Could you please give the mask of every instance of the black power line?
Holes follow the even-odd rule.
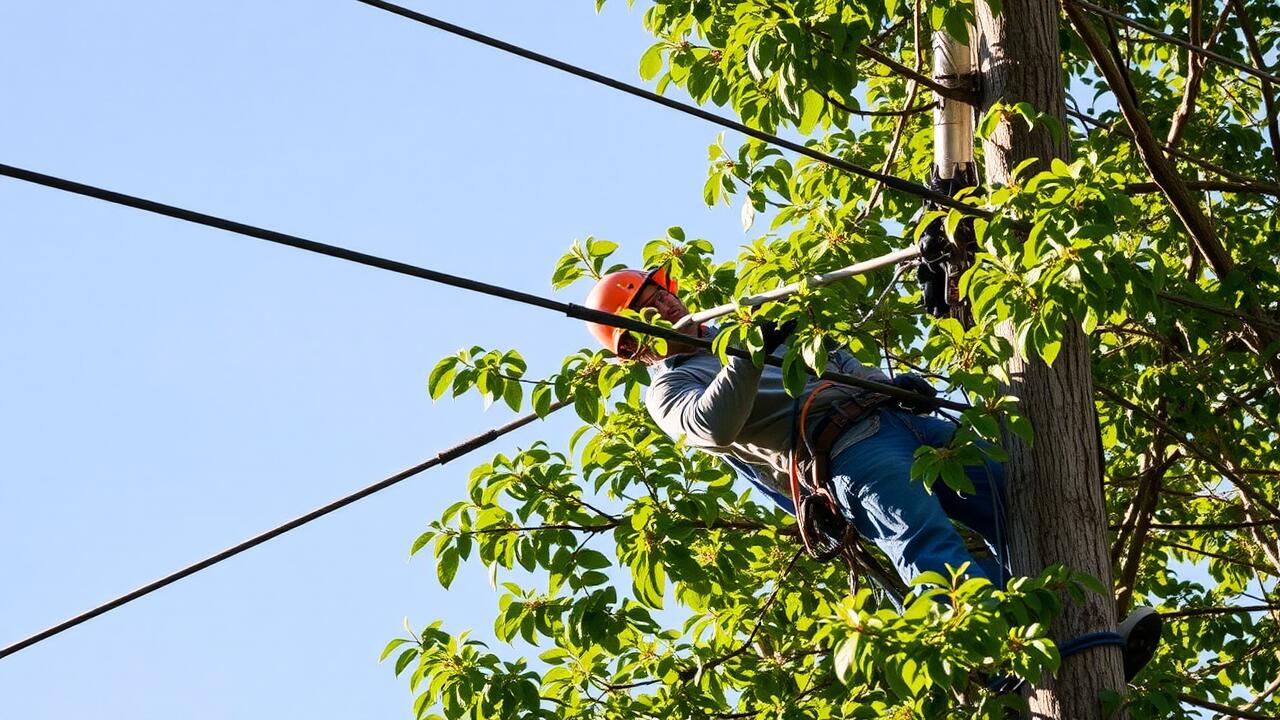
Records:
[[[931,201],[941,206],[957,210],[964,214],[993,219],[997,213],[961,202],[946,194],[935,191],[924,185],[858,165],[812,148],[748,126],[692,105],[668,98],[651,91],[513,44],[384,0],[355,0],[361,3],[499,50],[521,57],[699,118],[770,144],[787,149],[849,173],[877,181],[892,189]]]
[[[8,646],[0,650],[0,658],[6,657],[194,574],[357,501],[437,466],[462,456],[530,423],[539,417],[536,413],[531,413],[483,433],[445,450],[430,459],[399,472],[383,480],[334,501],[157,580]],[[553,404],[548,412],[553,412],[573,402],[569,399]]]
[[[421,267],[234,221],[0,163],[0,175],[153,213],[262,240],[483,294],[559,312],[569,317],[636,332],[712,351],[712,341],[633,319]],[[841,373],[822,372],[820,378],[852,386],[875,391],[902,401],[963,411],[969,406],[954,401],[915,393],[898,387]],[[725,351],[732,356],[751,359],[751,353],[741,348],[729,347]],[[763,362],[781,368],[783,360],[766,355]]]

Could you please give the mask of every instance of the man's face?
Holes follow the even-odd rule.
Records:
[[[689,310],[678,297],[656,284],[648,283],[643,287],[629,307],[638,312],[648,307],[656,310],[661,318],[673,324],[689,314]],[[637,342],[633,335],[624,334],[619,343],[619,356],[649,363],[662,359],[667,356],[689,352],[697,349],[692,346],[677,342],[667,341],[667,354],[660,355],[650,348],[645,348],[636,354]],[[691,325],[679,331],[691,336],[698,336],[698,326]]]

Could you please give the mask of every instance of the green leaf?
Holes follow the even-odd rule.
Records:
[[[616,251],[619,247],[618,243],[604,239],[588,238],[586,245],[588,255],[593,258],[601,258],[606,257]]]
[[[962,44],[968,44],[969,36],[968,26],[969,16],[967,11],[969,6],[963,5],[954,7],[944,14],[944,24],[949,35]]]
[[[459,563],[459,556],[456,548],[450,547],[441,554],[437,561],[437,575],[441,586],[447,589],[449,587],[456,575]]]
[[[823,96],[810,88],[804,92],[801,98],[801,111],[797,129],[801,134],[808,135],[813,131],[826,107],[826,102]]]
[[[1092,306],[1086,309],[1085,315],[1082,321],[1082,329],[1087,334],[1092,334],[1096,329],[1099,321],[1097,312]]]
[[[995,103],[985,112],[979,121],[975,129],[975,133],[979,139],[990,139],[992,135],[999,125],[1004,116],[1005,110],[1005,106],[1001,103]],[[1013,176],[1016,177],[1016,170]]]
[[[639,68],[639,73],[642,79],[647,81],[652,79],[657,76],[662,69],[663,65],[662,52],[666,45],[666,42],[660,42],[647,49],[640,59]]]
[[[1039,352],[1041,357],[1047,365],[1052,366],[1060,352],[1062,343],[1061,339],[1048,339],[1040,347]]]
[[[418,648],[409,648],[402,652],[397,659],[395,666],[395,673],[398,677],[402,673],[404,669],[408,667],[411,662],[419,656]]]
[[[523,392],[522,383],[515,381],[508,381],[503,388],[503,399],[513,412],[519,412],[522,404]]]
[[[575,392],[574,399],[575,410],[581,419],[586,422],[594,424],[599,420],[599,397],[593,392],[589,390],[580,388]]]
[[[440,361],[432,370],[428,379],[428,391],[433,402],[439,399],[447,390],[454,375],[456,366],[460,361],[457,356],[450,356]]]
[[[544,418],[549,414],[552,401],[552,389],[551,385],[541,384],[536,386],[532,392],[531,399],[534,411],[540,418]]]
[[[379,662],[385,661],[386,658],[398,647],[406,643],[413,642],[412,640],[404,638],[397,638],[390,641],[385,647],[379,658]]]
[[[944,224],[944,229],[948,237],[954,240],[956,236],[956,231],[960,222],[964,220],[964,215],[956,209],[952,209],[948,211]]]
[[[429,543],[437,534],[433,531],[427,531],[417,537],[411,547],[409,555],[413,556]]]
[[[703,198],[706,205],[710,207],[717,205],[721,197],[721,179],[722,173],[713,171],[704,185],[703,192]]]
[[[858,646],[858,635],[854,634],[841,644],[836,653],[834,660],[837,677],[843,682],[847,684],[850,678],[850,672],[855,663]]]

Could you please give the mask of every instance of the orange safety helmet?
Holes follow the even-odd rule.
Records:
[[[587,296],[585,303],[587,307],[600,311],[616,314],[629,307],[646,284],[652,283],[674,294],[677,290],[677,284],[670,277],[665,267],[660,267],[649,271],[626,269],[604,275]],[[592,335],[607,349],[617,355],[623,329],[587,321],[587,326]]]

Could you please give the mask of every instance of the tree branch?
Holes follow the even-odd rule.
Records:
[[[620,520],[596,525],[584,525],[564,523],[556,524],[547,524],[532,526],[506,526],[454,531],[457,536],[471,536],[492,534],[550,531],[555,530],[566,530],[578,532],[596,533],[605,532],[619,526]]]
[[[1204,65],[1204,61],[1188,49],[1186,57],[1187,69],[1182,99],[1174,114],[1165,142],[1167,146],[1175,146],[1179,143],[1186,126],[1194,112],[1201,85],[1200,79]],[[1202,0],[1189,0],[1188,34],[1191,44],[1199,46],[1201,43],[1201,24]]]
[[[451,531],[457,535],[473,535],[564,530],[596,534],[614,529],[629,517],[610,517],[610,521],[596,524],[555,523],[530,526],[507,526]],[[694,528],[704,530],[747,530],[752,531],[768,529],[774,527],[766,524],[747,520],[729,520],[708,523],[699,521],[689,524]],[[781,534],[786,534],[786,528],[779,528]]]
[[[1142,415],[1150,422],[1168,434],[1173,441],[1206,463],[1224,477],[1231,481],[1242,497],[1252,500],[1267,509],[1272,516],[1280,519],[1280,508],[1270,501],[1255,494],[1250,486],[1235,472],[1218,458],[1217,458],[1186,438],[1185,434],[1181,433],[1161,420],[1148,410],[1122,397],[1103,386],[1097,385],[1097,392],[1112,402],[1118,404]]]
[[[1280,127],[1278,127],[1277,110],[1272,91],[1272,84],[1270,80],[1260,78],[1261,84],[1261,91],[1265,112],[1272,153],[1278,176],[1280,176]],[[1246,11],[1242,0],[1230,0],[1228,5],[1234,8],[1236,14],[1240,21],[1243,34],[1253,62],[1260,67],[1266,67],[1264,56],[1260,48],[1253,30],[1251,19]]]
[[[1179,618],[1260,612],[1280,610],[1280,605],[1267,604],[1251,606],[1194,608],[1176,611],[1162,612],[1159,614],[1165,618]]]
[[[1275,716],[1242,709],[1235,708],[1192,696],[1181,692],[1178,697],[1181,702],[1217,712],[1232,717],[1247,720],[1275,720]]]
[[[915,82],[929,89],[942,97],[977,106],[977,95],[971,90],[945,85],[922,73],[907,67],[881,52],[864,44],[858,47],[857,52],[861,56],[872,60],[888,68],[897,74]]]
[[[851,107],[837,98],[829,95],[825,97],[827,102],[850,114],[867,117],[888,117],[909,116],[928,111],[936,107],[936,103],[912,106],[908,102],[904,108],[897,110],[864,110]],[[915,87],[913,82],[911,88],[913,92]]]
[[[1235,262],[1223,246],[1211,224],[1155,138],[1132,90],[1128,73],[1119,67],[1081,9],[1088,4],[1080,0],[1069,0],[1063,5],[1074,27],[1084,42],[1099,71],[1109,86],[1136,142],[1139,156],[1191,237],[1193,244],[1219,278],[1226,278],[1235,270]],[[1262,359],[1272,382],[1280,385],[1280,355],[1271,348],[1280,335],[1264,326],[1250,325],[1251,333],[1244,340]],[[1256,300],[1252,297],[1247,300],[1253,313],[1261,314]]]
[[[1276,679],[1265,688],[1252,700],[1241,708],[1241,710],[1252,710],[1278,690],[1280,690],[1280,675]]]
[[[1222,307],[1176,294],[1159,291],[1155,294],[1163,300],[1198,309],[1217,315],[1236,319],[1248,325],[1262,327],[1275,331],[1280,331],[1280,322],[1253,314]]]
[[[1205,58],[1210,59],[1237,69],[1248,74],[1280,84],[1280,77],[1189,42],[1146,25],[1141,24],[1119,13],[1083,0],[1065,0],[1064,4],[1073,24],[1077,22],[1081,8],[1115,21],[1149,35],[1191,51]]]
[[[1226,562],[1270,574],[1275,571],[1246,560],[1184,544],[1153,538],[1151,542],[1157,545],[1176,549],[1201,556]]]
[[[1188,68],[1182,101],[1175,113],[1166,140],[1166,147],[1172,147],[1178,144],[1188,122],[1193,114],[1201,86],[1201,77],[1204,67],[1204,60],[1188,49],[1186,61]],[[1212,48],[1229,15],[1229,6],[1224,6],[1208,38],[1201,43],[1201,28],[1202,0],[1191,0],[1190,5],[1189,34],[1191,44],[1208,49]]]
[[[1064,6],[1075,29],[1087,46],[1096,66],[1110,88],[1137,144],[1139,155],[1159,188],[1166,194],[1176,213],[1200,250],[1220,277],[1226,277],[1234,268],[1234,262],[1218,240],[1203,213],[1169,161],[1163,154],[1134,96],[1130,91],[1128,75],[1116,62],[1088,19],[1080,9],[1079,0],[1069,0]]]
[[[1162,149],[1171,155],[1196,166],[1240,183],[1250,185],[1266,185],[1262,181],[1237,173],[1231,170],[1180,150],[1168,145],[1161,145]],[[1133,136],[1125,125],[1109,125],[1101,120],[1074,109],[1067,109],[1066,113],[1086,124],[1091,125],[1111,133],[1117,133],[1132,140]]]
[[[1148,527],[1153,530],[1169,531],[1173,532],[1184,531],[1188,532],[1205,531],[1226,531],[1239,530],[1257,527],[1264,527],[1280,525],[1280,519],[1271,519],[1269,520],[1246,521],[1226,523],[1149,523]]]
[[[757,614],[755,623],[748,637],[737,647],[725,655],[714,659],[703,666],[702,672],[709,671],[746,651],[755,640],[765,620],[765,616],[776,600],[784,582],[805,550],[802,548],[795,553],[778,577],[771,592]]]
[[[1115,583],[1117,612],[1118,618],[1126,615],[1131,602],[1137,574],[1141,564],[1142,552],[1152,525],[1151,518],[1159,503],[1162,475],[1181,458],[1181,452],[1176,450],[1167,458],[1157,460],[1166,445],[1163,436],[1157,436],[1155,446],[1148,457],[1153,460],[1144,473],[1136,495],[1131,507],[1131,518],[1126,521],[1126,528],[1119,533],[1112,549],[1112,564],[1119,562],[1127,541],[1128,552]]]
[[[1216,192],[1250,193],[1270,195],[1280,197],[1280,185],[1276,185],[1265,183],[1218,181],[1203,181],[1192,180],[1184,182],[1189,190]],[[1160,192],[1161,188],[1154,182],[1125,183],[1124,190],[1125,194],[1144,194]]]
[[[881,170],[881,174],[891,174],[905,129],[910,119],[910,115],[902,115],[897,124]],[[884,183],[876,183],[873,187],[867,203],[855,221],[855,227],[860,226],[873,211],[883,195]],[[920,24],[919,19],[920,4],[918,0],[914,6],[913,40],[915,51],[915,72],[920,71],[922,61]],[[908,84],[907,96],[904,106],[910,108],[913,104],[920,85],[912,79]],[[936,106],[937,102],[931,103],[931,107]]]

